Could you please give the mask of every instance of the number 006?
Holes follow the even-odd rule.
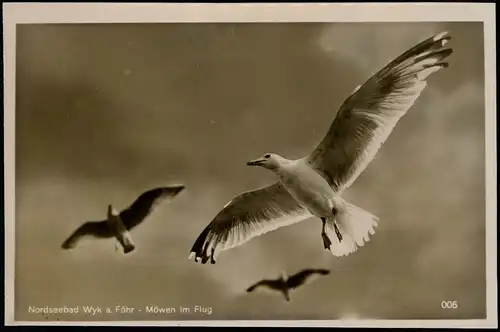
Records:
[[[444,309],[454,309],[458,308],[458,302],[456,301],[442,301],[441,303],[441,307]]]

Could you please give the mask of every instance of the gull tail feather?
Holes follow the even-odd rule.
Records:
[[[130,242],[129,238],[124,238],[121,244],[122,244],[123,250],[125,254],[129,253],[135,250],[135,246],[134,244]]]
[[[135,250],[136,247],[132,240],[130,233],[128,231],[121,233],[117,233],[115,236],[117,242],[115,242],[115,247],[116,249],[119,244],[123,249],[123,254],[127,254]]]
[[[112,215],[107,221],[108,224],[112,230],[118,242],[123,248],[123,253],[127,254],[135,250],[135,246],[131,237],[130,233],[127,229],[120,217],[116,215]]]
[[[345,256],[355,252],[359,248],[363,246],[370,240],[370,236],[375,233],[375,229],[378,225],[378,217],[363,209],[345,201],[343,201],[342,207],[338,212],[335,219],[328,222],[327,225],[327,233],[332,243],[330,247],[331,253],[335,256]],[[335,224],[336,224],[341,235],[341,239],[340,241],[335,231]]]

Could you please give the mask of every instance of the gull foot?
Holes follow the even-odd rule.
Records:
[[[324,249],[328,250],[330,247],[332,243],[328,236],[327,237],[326,233],[322,233],[321,235],[323,240],[324,248]]]
[[[335,232],[340,243],[342,241],[343,237],[338,228],[336,222],[334,225]]]

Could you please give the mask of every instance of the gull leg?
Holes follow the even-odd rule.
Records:
[[[326,233],[326,220],[325,218],[321,218],[322,222],[322,230],[321,235],[323,240],[324,248],[324,249],[328,250],[330,247],[332,243]]]
[[[336,222],[334,220],[334,229],[337,237],[340,243],[341,242],[342,242],[343,237],[338,227]],[[335,218],[338,212],[336,208],[334,208],[333,207],[332,212]]]
[[[341,233],[340,232],[336,223],[334,223],[334,229],[336,234],[339,241],[340,242],[341,242],[343,238]]]

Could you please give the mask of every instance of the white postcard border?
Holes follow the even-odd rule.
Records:
[[[100,3],[3,3],[4,51],[4,106],[5,246],[5,325],[26,325],[147,326],[262,326],[361,327],[447,327],[451,328],[474,327],[479,328],[498,327],[497,306],[497,219],[496,204],[497,200],[496,149],[496,100],[495,3],[458,3],[349,3],[311,4],[300,3],[288,4],[222,4]],[[22,23],[70,23],[209,22],[253,22],[437,22],[483,22],[485,47],[485,90],[486,226],[487,318],[483,320],[344,320],[284,321],[280,320],[264,321],[240,321],[236,320],[220,321],[153,321],[27,322],[14,320],[14,277],[15,259],[14,255],[15,241],[15,69],[15,25]]]

